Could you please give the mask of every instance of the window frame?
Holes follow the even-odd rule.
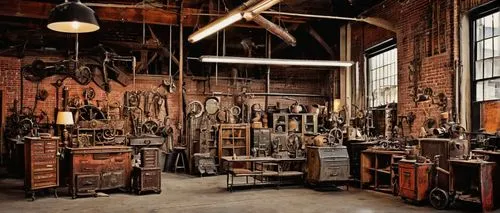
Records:
[[[496,79],[500,79],[500,77],[496,77],[482,78],[476,81],[476,57],[477,53],[476,36],[476,20],[480,19],[487,16],[500,11],[500,7],[493,4],[494,1],[472,9],[469,13],[469,34],[470,40],[469,45],[470,55],[469,59],[470,67],[470,73],[471,107],[471,117],[472,131],[478,131],[481,127],[481,104],[483,103],[495,101],[500,101],[500,99],[496,99],[484,100],[484,86],[483,89],[483,98],[481,101],[477,101],[477,94],[476,86],[477,82],[485,82],[489,80]],[[482,41],[485,40],[483,35]],[[483,53],[483,59],[484,57],[484,51]],[[494,65],[494,60],[492,62]],[[493,55],[492,59],[494,59]]]
[[[375,45],[365,50],[366,72],[367,80],[366,84],[367,88],[367,94],[366,99],[368,108],[376,108],[384,106],[391,103],[389,103],[378,105],[372,105],[373,100],[370,101],[370,97],[372,96],[372,80],[370,62],[370,58],[372,58],[383,53],[393,50],[396,50],[395,63],[394,63],[396,71],[395,75],[395,82],[397,87],[399,87],[398,76],[398,60],[396,40],[395,38],[391,38]],[[398,94],[396,94],[396,104],[398,101]],[[392,76],[394,75],[389,75]]]

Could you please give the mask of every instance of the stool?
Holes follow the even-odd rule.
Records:
[[[185,156],[185,152],[186,148],[184,147],[174,147],[173,152],[174,150],[174,155],[176,155],[175,165],[174,172],[177,172],[177,169],[183,169],[185,172],[185,162],[184,160]],[[181,164],[180,166],[179,164],[179,159]]]

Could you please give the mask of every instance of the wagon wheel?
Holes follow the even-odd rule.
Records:
[[[342,145],[343,141],[343,135],[342,131],[338,128],[332,128],[328,134],[328,143],[335,145]]]
[[[142,133],[148,134],[155,135],[158,130],[158,124],[156,122],[149,120],[151,121],[146,121],[142,126]]]
[[[429,196],[429,200],[432,206],[436,209],[441,210],[445,209],[448,205],[450,200],[449,197],[448,193],[443,190],[439,188],[435,188],[430,192]]]
[[[75,81],[82,85],[88,85],[92,79],[93,77],[92,73],[89,67],[85,66],[81,66],[77,69],[76,69],[73,77]]]
[[[104,113],[98,108],[94,106],[90,105],[86,105],[78,109],[79,118],[78,120],[88,121],[93,120],[99,120],[106,119],[106,117]]]
[[[33,121],[31,119],[25,118],[19,122],[19,128],[20,134],[24,136],[29,134],[32,129],[34,125]]]

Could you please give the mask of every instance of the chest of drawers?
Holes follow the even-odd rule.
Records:
[[[80,195],[95,195],[96,191],[118,188],[130,189],[131,171],[132,167],[131,158],[132,149],[125,146],[98,146],[100,147],[76,148],[70,148],[71,174],[70,176],[72,180],[69,189],[69,191],[73,198]]]
[[[46,139],[31,137],[26,137],[24,146],[25,166],[25,180],[24,184],[26,193],[31,192],[32,200],[34,200],[35,191],[37,190],[49,188],[56,188],[59,184],[59,178],[58,174],[59,168],[59,164],[57,155],[59,139],[55,137]],[[57,191],[55,191],[55,195],[57,196]]]

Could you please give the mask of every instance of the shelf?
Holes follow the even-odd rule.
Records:
[[[284,171],[282,172],[281,173],[280,171],[279,176],[301,176],[305,173],[297,171],[296,171]]]
[[[464,195],[459,195],[458,194],[457,199],[468,202],[481,203],[481,198],[478,196],[474,196],[466,194]]]
[[[222,129],[220,130],[225,131],[230,131],[234,129],[239,130],[244,130],[247,128],[245,127],[222,127]]]
[[[388,174],[390,175],[392,173],[388,170],[379,169],[371,168],[367,168],[371,171],[375,171],[379,173]]]
[[[232,146],[228,145],[230,146],[224,146],[221,148],[226,149],[233,149],[233,148],[237,149],[242,148],[246,148],[246,146]]]

